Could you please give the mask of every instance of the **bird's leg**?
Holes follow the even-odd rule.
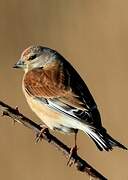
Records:
[[[37,144],[41,139],[42,141],[43,136],[43,132],[44,133],[50,132],[49,131],[46,125],[42,124],[44,125],[41,125],[42,128],[39,133],[36,134],[36,140],[35,138],[36,142]]]
[[[75,130],[75,134],[74,139],[75,137],[74,141],[75,139],[74,143],[75,142],[73,147],[71,148],[68,160],[67,165],[67,166],[71,167],[74,162],[70,159],[72,159],[72,156],[77,155],[77,148],[78,150],[77,145],[77,136],[78,130]]]

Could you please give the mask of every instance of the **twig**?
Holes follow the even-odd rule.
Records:
[[[24,116],[24,115],[20,113],[17,107],[15,108],[13,108],[10,106],[1,101],[0,102],[0,108],[2,112],[2,114],[10,117],[15,121],[22,124],[27,127],[31,129],[38,134],[41,132],[42,128],[42,127],[28,118]],[[106,180],[108,179],[101,174],[84,160],[79,156],[76,154],[74,154],[71,158],[78,171],[84,172],[91,176],[93,178],[101,180]],[[70,148],[54,136],[48,131],[44,131],[42,135],[42,138],[62,152],[65,156],[67,158],[69,157],[70,151],[71,148]]]

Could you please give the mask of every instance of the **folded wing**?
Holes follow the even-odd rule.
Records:
[[[74,68],[73,68],[62,56],[57,58],[61,58],[61,63],[58,61],[56,61],[45,68],[37,68],[32,70],[28,72],[27,73],[24,78],[24,86],[26,91],[32,96],[41,100],[42,100],[43,103],[45,98],[46,102],[48,103],[49,107],[54,108],[54,109],[63,113],[68,116],[73,117],[90,125],[97,127],[101,126],[101,122],[99,112],[97,108],[96,104],[89,90],[84,82]]]

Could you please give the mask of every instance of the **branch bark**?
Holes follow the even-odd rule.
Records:
[[[18,108],[13,108],[10,106],[1,101],[0,102],[0,108],[2,112],[2,115],[5,115],[10,117],[15,121],[22,124],[28,128],[29,128],[35,132],[36,134],[40,134],[42,127],[25,116],[19,112]],[[79,155],[75,154],[74,153],[71,159],[74,163],[75,166],[77,170],[82,172],[85,173],[86,173],[90,176],[95,179],[103,180],[107,180],[107,178],[105,177],[94,168],[87,162],[80,157]],[[44,131],[41,136],[41,138],[42,138],[52,145],[57,149],[61,151],[67,159],[68,159],[70,152],[70,148],[54,136],[48,131]]]

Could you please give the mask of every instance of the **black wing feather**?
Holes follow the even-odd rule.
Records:
[[[64,59],[61,55],[59,55],[63,63],[64,68],[65,72],[70,80],[69,82],[73,92],[74,92],[74,94],[78,95],[79,100],[84,103],[86,108],[89,111],[84,111],[80,110],[76,112],[75,113],[76,116],[80,119],[80,118],[87,121],[85,122],[89,124],[89,125],[93,125],[94,127],[98,128],[102,127],[100,114],[94,99],[91,94],[87,86],[80,76],[70,63]],[[78,114],[84,115],[83,118]],[[88,118],[87,116],[88,113]]]

